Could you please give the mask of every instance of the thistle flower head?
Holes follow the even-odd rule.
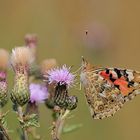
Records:
[[[17,104],[21,106],[25,105],[29,100],[29,96],[30,96],[29,94],[28,81],[29,83],[28,78],[30,64],[33,62],[34,59],[32,58],[34,58],[29,48],[25,47],[18,47],[12,50],[11,60],[11,63],[12,67],[15,72],[15,77],[14,84],[11,94],[10,94],[12,102],[15,104]]]
[[[2,70],[6,70],[9,62],[9,53],[4,49],[0,49],[0,69]],[[1,74],[0,73],[0,75],[1,75]]]
[[[46,87],[46,86],[39,84],[32,84],[34,83],[30,84],[29,88],[30,90],[30,102],[32,103],[36,102],[34,103],[43,103],[48,97],[48,91]]]
[[[9,54],[6,50],[2,49],[0,49],[0,107],[3,107],[7,102],[8,101],[7,92],[8,87],[7,82],[7,70],[9,59]]]
[[[62,85],[64,84],[68,85],[68,87],[72,86],[74,84],[75,76],[74,74],[70,73],[70,66],[68,69],[65,64],[64,66],[63,64],[62,68],[56,68],[52,69],[47,72],[48,74],[48,80],[50,84],[53,83],[58,83]]]
[[[12,66],[15,67],[17,65],[27,66],[31,64],[34,60],[34,58],[31,52],[30,53],[30,49],[26,47],[17,47],[12,50],[11,61]]]
[[[47,73],[47,71],[51,69],[56,67],[57,66],[57,62],[56,59],[52,58],[50,59],[46,59],[42,61],[41,66],[41,73],[43,74]]]

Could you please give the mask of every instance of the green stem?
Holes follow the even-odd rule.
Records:
[[[20,106],[18,106],[17,109],[20,120],[24,122],[23,118],[23,114],[22,107]],[[28,136],[27,132],[25,128],[22,128],[23,136],[23,138],[24,140],[28,140]]]
[[[26,110],[24,114],[26,115],[26,114],[30,115],[35,114],[39,117],[39,114],[38,105],[35,103],[28,102],[27,107],[26,105]],[[35,127],[30,126],[27,130],[28,134],[30,133],[32,135],[33,139],[35,139],[40,140],[41,138],[42,137],[38,134],[37,133],[37,128]]]
[[[63,128],[66,118],[70,112],[71,111],[67,110],[63,113],[62,111],[59,117],[57,118],[55,122],[53,122],[52,135],[52,140],[60,140],[60,136],[62,132]]]

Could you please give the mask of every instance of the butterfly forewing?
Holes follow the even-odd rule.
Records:
[[[131,70],[112,68],[99,68],[99,69],[88,65],[90,64],[86,62],[88,64],[84,66],[81,73],[81,81],[83,84],[85,90],[85,94],[88,104],[89,105],[91,114],[94,119],[102,119],[106,117],[113,116],[117,110],[118,111],[121,108],[126,101],[128,101],[133,98],[137,94],[139,94],[140,90],[140,73],[135,71]]]

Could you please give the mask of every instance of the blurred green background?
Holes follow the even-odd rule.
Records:
[[[10,50],[14,47],[24,45],[24,36],[28,33],[37,33],[39,41],[38,48],[38,62],[46,58],[56,58],[59,63],[62,64],[74,65],[73,71],[79,68],[81,61],[81,56],[83,56],[93,63],[97,65],[108,67],[112,67],[114,66],[140,70],[139,56],[140,52],[140,6],[139,8],[140,2],[137,0],[105,0],[107,1],[99,0],[56,0],[0,0],[0,47]],[[79,97],[79,107],[72,113],[76,116],[66,122],[69,124],[82,123],[83,127],[74,132],[62,135],[62,140],[74,140],[78,139],[83,140],[87,139],[88,140],[140,140],[140,108],[139,110],[140,102],[140,96],[136,97],[132,102],[126,103],[121,111],[117,112],[114,117],[102,120],[93,120],[90,115],[84,96],[83,92],[75,89],[71,91]],[[50,139],[50,130],[48,129],[51,125],[51,112],[42,105],[40,107],[41,118],[40,116],[41,128],[37,130],[42,134],[44,139]],[[10,135],[13,140],[19,140],[15,127],[19,124],[16,119],[16,115],[10,108],[11,112],[8,115],[8,122],[9,128],[14,130]],[[13,82],[12,72],[9,76],[10,89]],[[9,108],[8,105],[5,109]]]

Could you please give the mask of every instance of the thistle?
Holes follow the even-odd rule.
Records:
[[[8,89],[7,82],[7,70],[9,58],[9,54],[6,50],[2,49],[0,49],[0,107],[2,107],[6,104],[8,99],[7,98],[7,91],[8,93],[7,87]]]
[[[13,91],[12,89],[11,96],[11,100],[12,100],[14,104],[16,104],[20,106],[22,106],[28,102],[29,101],[30,93],[29,95],[28,81],[28,77],[29,67],[30,65],[33,61],[34,60],[32,54],[29,49],[30,48],[24,47],[18,47],[12,50],[11,60],[11,64],[13,69],[15,73],[15,77]]]
[[[29,75],[29,79],[30,83],[33,79],[40,79],[41,78],[40,69],[36,62],[37,56],[37,49],[38,39],[36,34],[26,34],[25,37],[25,44],[27,48],[29,48],[30,51],[34,57],[35,60],[34,61],[30,67]]]
[[[8,89],[7,80],[7,70],[9,58],[9,54],[6,50],[2,49],[0,49],[0,139],[2,140],[6,140],[4,139],[10,140],[9,136],[7,132],[8,131],[6,125],[7,123],[5,118],[7,114],[8,113],[3,113],[2,111],[2,107],[7,103],[8,99],[7,94],[8,90],[7,87]]]
[[[34,56],[36,56],[36,50],[38,41],[37,36],[36,34],[27,34],[25,37],[25,44],[29,49],[30,47],[30,49]]]
[[[30,102],[33,103],[38,104],[39,103],[43,103],[48,97],[48,91],[45,85],[41,84],[32,84],[34,83],[30,84],[29,88],[30,90]]]
[[[75,96],[69,96],[67,99],[67,108],[68,110],[72,110],[76,108],[77,106],[78,98]]]
[[[50,70],[48,70],[46,75],[43,76],[46,78],[48,84],[52,84],[56,86],[54,88],[53,105],[54,103],[53,110],[53,121],[54,119],[51,135],[52,133],[52,140],[59,140],[66,117],[67,117],[71,110],[75,109],[77,107],[77,103],[78,101],[76,96],[70,96],[68,92],[68,89],[74,85],[75,77],[75,75],[70,72],[70,69],[72,69],[65,66],[67,65],[64,65],[60,68],[54,68]],[[49,98],[48,101],[49,103]]]
[[[30,99],[28,103],[26,109],[26,113],[24,114],[30,114],[34,113],[38,115],[39,114],[38,109],[38,104],[40,103],[44,103],[47,98],[48,98],[48,91],[46,87],[47,86],[45,86],[41,84],[36,84],[32,83],[29,85],[30,95]]]
[[[70,98],[72,98],[72,96],[71,97],[69,96],[68,91],[69,87],[72,87],[74,83],[75,77],[75,75],[71,73],[70,72],[70,66],[68,69],[65,64],[64,66],[63,64],[62,68],[56,68],[49,70],[47,74],[49,75],[44,75],[46,76],[44,77],[48,79],[48,83],[50,84],[54,84],[55,86],[55,91],[53,100],[54,98],[54,106],[60,106],[58,107],[63,108],[71,110],[75,108],[76,105],[77,107],[77,99],[74,100]],[[73,97],[74,99],[75,97],[75,96]]]
[[[42,76],[47,75],[48,71],[57,67],[58,64],[57,63],[56,59],[52,58],[48,59],[46,59],[41,62],[40,68],[41,74]],[[51,84],[48,83],[48,79],[46,76],[45,80],[46,78],[46,85],[48,90],[49,96],[45,101],[46,106],[51,109],[54,107],[54,98],[53,100],[55,91],[55,85],[53,83]]]
[[[45,103],[43,102],[47,99],[45,98],[48,98],[48,91],[45,85],[41,84],[37,84],[31,83],[29,87],[30,91],[30,100],[27,105],[26,108],[26,110],[25,115],[28,116],[33,116],[34,114],[35,118],[34,116],[34,121],[33,123],[31,119],[30,122],[31,125],[27,128],[27,132],[28,132],[32,135],[34,139],[40,139],[40,135],[37,133],[36,128],[37,127],[39,126],[39,113],[38,104],[41,103]]]

